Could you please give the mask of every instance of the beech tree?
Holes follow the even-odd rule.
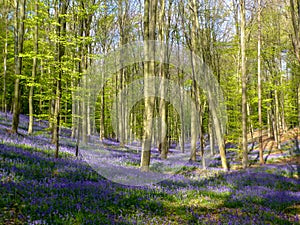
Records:
[[[32,64],[32,77],[29,94],[29,119],[28,130],[28,134],[32,134],[33,130],[33,119],[34,121],[33,112],[33,100],[34,84],[37,72],[37,68],[38,64],[37,64],[38,44],[38,32],[39,28],[38,17],[39,16],[38,11],[39,9],[38,4],[39,6],[38,0],[35,0],[34,5],[35,20],[34,33],[34,54]]]
[[[17,134],[18,130],[19,123],[20,109],[20,103],[21,105],[20,98],[21,94],[20,89],[20,77],[22,74],[22,56],[23,50],[24,36],[24,32],[25,28],[24,26],[26,2],[26,0],[16,0],[14,1],[15,13],[14,34],[14,38],[15,42],[14,44],[15,62],[15,73],[14,92],[13,111],[12,132]]]
[[[245,11],[245,2],[244,0],[240,0],[240,6],[241,26],[240,32],[241,36],[241,67],[242,79],[241,77],[242,83],[242,142],[243,160],[242,160],[244,168],[248,167],[248,150],[247,131],[248,133],[247,126],[247,78],[246,57],[246,33],[245,35],[246,30]]]
[[[144,69],[144,92],[145,98],[144,103],[145,107],[144,120],[143,143],[142,145],[141,164],[141,171],[145,172],[149,171],[151,152],[152,129],[152,125],[154,109],[154,97],[148,97],[150,93],[154,93],[153,88],[156,88],[150,80],[154,73],[155,62],[149,61],[151,52],[153,55],[155,50],[153,45],[148,41],[155,40],[156,36],[155,34],[156,28],[156,20],[157,4],[157,0],[149,1],[151,0],[144,0],[144,42],[145,40],[144,49],[145,58]]]
[[[62,0],[58,2],[58,5],[56,13],[57,23],[56,29],[57,39],[57,54],[56,59],[58,63],[58,66],[57,71],[58,75],[56,78],[56,97],[55,101],[54,118],[54,123],[52,135],[52,142],[56,144],[55,158],[58,158],[59,146],[59,137],[60,121],[60,117],[62,90],[63,62],[63,57],[65,54],[65,48],[64,43],[66,36],[66,18],[65,18],[68,8],[69,4],[69,0]]]

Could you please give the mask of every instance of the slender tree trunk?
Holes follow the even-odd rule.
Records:
[[[215,150],[214,129],[213,125],[212,116],[210,112],[209,115],[209,128],[208,126],[209,132],[209,138],[210,148],[211,156],[215,155]]]
[[[191,153],[190,160],[192,161],[196,161],[196,147],[198,132],[197,132],[199,128],[197,125],[199,124],[197,119],[197,115],[195,111],[196,110],[191,110]]]
[[[186,152],[185,151],[185,124],[183,123],[184,119],[184,112],[183,108],[184,102],[184,95],[183,90],[180,90],[180,104],[181,102],[180,109],[180,117],[182,118],[181,121],[182,121],[181,125],[180,142],[180,148],[182,153]]]
[[[42,58],[40,61],[40,79],[42,80],[44,77],[44,61]],[[39,101],[39,114],[43,114],[44,112],[43,108],[43,104],[44,102],[42,98],[40,98]],[[39,93],[43,93],[44,90],[42,86],[40,86],[39,89]],[[40,122],[41,124],[41,121]]]
[[[271,112],[269,108],[267,111],[267,128],[268,138],[272,137],[272,123]],[[270,104],[268,104],[268,107],[270,107]]]
[[[264,164],[263,153],[263,136],[262,132],[263,128],[262,119],[262,96],[261,69],[261,0],[258,0],[258,15],[257,19],[258,27],[258,33],[257,52],[257,62],[258,66],[257,70],[258,76],[258,112],[259,132],[258,137],[259,139],[259,158],[260,164]]]
[[[193,52],[198,53],[197,49],[198,45],[198,28],[199,23],[198,18],[198,9],[197,4],[195,0],[192,0],[191,5],[192,5],[191,10],[193,21],[192,19],[191,36],[191,48]],[[198,115],[192,109],[191,116],[191,153],[190,160],[195,162],[196,158],[196,145],[198,136],[198,132],[200,128],[200,127],[197,126],[199,125],[197,117]],[[192,92],[192,97],[194,100],[196,105],[197,113],[201,113],[197,110],[200,108],[198,98],[198,90],[195,78],[195,64],[193,56],[191,54],[192,68],[192,75],[193,79]]]
[[[243,158],[242,162],[243,164],[243,168],[249,167],[248,166],[248,151],[247,130],[247,80],[246,59],[246,46],[245,25],[246,27],[245,20],[245,0],[240,0],[240,5],[241,25],[241,48],[242,68],[241,66],[242,74],[242,144]]]
[[[55,158],[58,158],[59,148],[59,136],[60,118],[60,113],[61,89],[61,82],[57,81],[56,97],[55,106],[54,117],[55,121],[54,130],[54,141],[56,148],[55,154]],[[58,79],[61,79],[61,75],[60,74]]]
[[[160,89],[161,95],[161,97],[159,105],[160,116],[161,120],[160,125],[161,125],[161,129],[158,133],[160,134],[159,141],[159,151],[161,154],[161,158],[166,160],[169,149],[169,147],[167,139],[167,132],[168,120],[167,122],[168,116],[168,109],[167,104],[165,100],[166,95],[165,97],[166,90],[165,83],[167,75],[168,65],[163,63],[167,57],[165,53],[168,50],[162,46],[160,54],[161,59],[160,68],[159,67],[161,79],[162,80]],[[164,38],[166,29],[168,29],[168,27],[166,27],[165,18],[165,4],[166,4],[165,0],[161,0],[160,3],[160,7],[159,22],[158,20],[159,26],[159,40],[164,43]],[[167,37],[167,41],[168,43],[168,39]]]
[[[82,143],[86,144],[87,142],[87,110],[87,96],[84,96],[84,98],[81,105],[82,116],[81,121],[81,131]],[[84,88],[84,90],[87,90],[87,78],[88,77],[84,76],[82,78],[82,84]]]
[[[101,92],[100,103],[100,119],[99,123],[100,123],[99,131],[99,135],[100,141],[103,141],[105,137],[105,84],[103,84]],[[102,76],[102,80],[104,80],[104,78],[105,74],[103,73],[100,75]],[[104,60],[103,65],[105,65],[105,61]]]
[[[293,29],[292,42],[295,54],[298,60],[298,61],[300,65],[300,0],[290,0],[290,8],[292,23]]]
[[[120,46],[122,46],[127,43],[127,38],[126,25],[127,25],[126,21],[128,18],[128,4],[127,0],[125,0],[125,8],[123,5],[123,0],[119,0],[118,3],[118,23],[120,35],[120,43],[119,41]],[[119,127],[118,125],[119,130],[119,134],[118,138],[120,143],[120,147],[125,145],[125,109],[124,104],[126,100],[126,99],[123,98],[123,95],[119,95],[118,102],[119,109],[118,110],[118,121]],[[126,72],[124,68],[121,68],[119,72],[119,79],[118,77],[119,83],[119,89],[122,90],[125,86],[125,74]],[[126,57],[122,55],[121,55],[120,60],[122,65],[123,57]]]
[[[67,13],[68,5],[68,0],[61,0],[59,3],[58,16],[57,14],[58,20],[57,33],[58,37],[57,50],[58,72],[58,76],[56,80],[56,98],[55,102],[54,119],[55,120],[53,130],[53,135],[52,139],[55,144],[56,148],[55,154],[55,158],[58,158],[59,148],[59,139],[60,117],[61,98],[62,94],[62,77],[63,73],[62,64],[63,62],[62,57],[64,56],[65,52],[65,47],[61,40],[65,37],[66,33],[66,22],[65,17],[62,16]]]
[[[202,168],[205,169],[206,169],[206,164],[204,152],[204,147],[205,143],[204,138],[203,123],[201,124],[200,133],[201,131],[200,136],[200,148],[201,154],[202,164]]]
[[[298,84],[297,89],[297,105],[298,119],[298,126],[300,129],[300,84]]]
[[[180,140],[179,138],[180,149],[183,154],[185,151],[185,130],[186,128],[184,122],[185,121],[184,117],[184,115],[185,117],[183,108],[184,102],[184,90],[183,87],[180,91],[180,96],[179,94],[180,100],[180,111],[181,125]],[[180,75],[182,72],[180,68],[177,68],[177,76],[179,79],[179,84],[177,85],[182,86],[183,84],[183,79]],[[179,46],[179,39],[177,39],[178,52],[180,52]],[[177,57],[178,57],[177,60],[180,61],[180,54],[178,54]]]
[[[213,120],[215,130],[215,134],[217,142],[219,149],[221,159],[222,167],[224,170],[225,171],[229,171],[229,166],[226,157],[225,145],[223,133],[221,132],[226,128],[222,128],[221,125],[220,119],[218,118],[219,116],[214,107],[211,107],[212,120]]]
[[[279,96],[278,90],[275,89],[274,93],[275,97],[274,95],[275,101],[275,127],[274,127],[276,131],[274,135],[275,135],[275,140],[277,149],[281,149],[280,136],[280,120],[279,103],[279,98],[278,94]]]
[[[71,138],[73,139],[75,138],[76,130],[77,128],[78,130],[78,120],[77,115],[79,115],[76,110],[76,102],[77,102],[76,98],[75,91],[74,92],[76,86],[75,81],[76,78],[74,77],[72,77],[71,80],[72,97],[72,113],[71,117],[72,123],[71,134]],[[75,65],[73,69],[73,74],[77,73],[76,72],[75,69]],[[75,56],[72,57],[75,58]]]
[[[285,133],[287,132],[287,127],[285,115],[286,114],[285,111],[285,96],[284,96],[285,94],[282,90],[280,93],[280,112],[281,126],[282,132]],[[281,85],[283,85],[287,82],[288,82],[287,80],[282,77],[284,76],[281,76],[280,81]]]
[[[6,5],[6,1],[4,1],[5,5],[4,6],[5,14],[4,12],[5,22],[5,40],[4,47],[3,64],[3,96],[2,109],[4,112],[7,117],[7,103],[6,98],[7,98],[6,94],[7,90],[6,91],[7,85],[7,65],[8,47],[8,6]]]
[[[103,141],[105,137],[105,86],[103,85],[101,93],[101,97],[99,98],[101,98],[100,103],[101,101],[100,108],[100,119],[99,123],[100,121],[99,135],[100,141]],[[101,74],[101,76],[104,76],[104,74]]]
[[[22,74],[22,59],[19,55],[23,53],[24,30],[25,10],[26,0],[15,0],[15,5],[16,9],[15,16],[15,26],[14,30],[15,40],[15,75],[17,76],[15,80],[14,89],[14,96],[13,111],[12,130],[13,134],[18,132],[19,121],[20,109],[20,79],[18,76]]]
[[[33,57],[32,74],[32,85],[30,86],[29,97],[29,121],[28,130],[28,134],[32,134],[33,130],[33,125],[34,121],[33,114],[33,99],[34,85],[37,69],[37,63],[38,45],[38,22],[36,19],[35,23],[36,22],[34,30],[34,52],[35,56]],[[35,2],[35,14],[37,18],[38,16],[38,4],[37,0]]]
[[[75,49],[72,54],[73,68],[73,75],[71,78],[72,99],[72,107],[71,105],[72,111],[71,119],[72,121],[72,127],[71,138],[73,139],[77,138],[76,133],[78,133],[79,125],[79,120],[78,116],[80,115],[77,109],[78,109],[79,102],[76,98],[76,89],[79,85],[79,78],[77,73],[78,67],[78,62],[75,60],[77,56],[77,52]],[[78,37],[78,31],[76,27],[77,26],[76,22],[78,21],[78,17],[77,14],[74,18],[73,31],[74,29],[74,35],[77,40]],[[76,49],[78,48],[78,44],[76,42]]]
[[[233,8],[234,18],[236,33],[237,36],[240,37],[240,32],[239,17],[239,11],[238,0],[232,0]]]

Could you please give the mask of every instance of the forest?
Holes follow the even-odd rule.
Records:
[[[119,0],[0,0],[0,219],[0,224],[298,224],[300,219],[300,0],[294,0]]]

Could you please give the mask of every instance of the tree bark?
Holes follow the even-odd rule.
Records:
[[[19,55],[23,53],[24,31],[25,10],[26,0],[15,0],[15,9],[16,7],[15,16],[15,26],[14,30],[15,40],[15,75],[17,76],[15,80],[14,89],[14,96],[13,111],[12,132],[17,134],[18,130],[19,123],[20,107],[20,79],[19,77],[22,73],[22,56]]]
[[[290,8],[292,23],[293,29],[292,42],[295,54],[300,65],[300,62],[300,23],[300,0],[290,0]]]
[[[264,164],[263,153],[263,136],[262,129],[263,131],[262,116],[262,96],[261,69],[261,0],[258,0],[258,14],[257,18],[258,28],[258,33],[257,52],[257,61],[258,67],[257,65],[258,81],[258,88],[257,86],[258,92],[258,113],[259,131],[258,137],[259,139],[259,158],[260,164]]]
[[[38,45],[38,19],[37,21],[38,13],[38,3],[39,2],[35,1],[35,8],[36,22],[34,29],[34,53],[32,69],[32,74],[31,79],[32,77],[32,83],[30,87],[29,96],[29,117],[28,134],[32,134],[33,130],[33,125],[34,121],[33,114],[33,102],[34,84],[37,71],[37,63]]]
[[[128,4],[127,0],[125,0],[125,8],[122,3],[123,0],[119,0],[118,3],[118,22],[120,37],[119,45],[122,46],[127,43],[127,37],[126,24],[127,26],[126,20],[128,20]],[[125,123],[126,125],[125,116],[126,118],[125,112],[124,101],[126,101],[127,100],[123,98],[123,95],[119,95],[118,98],[118,125],[119,123],[118,130],[119,128],[118,135],[119,133],[118,138],[120,145],[120,146],[124,146],[126,137],[125,136]],[[122,90],[125,86],[125,82],[126,72],[123,66],[122,67],[119,72],[118,77],[119,75],[118,81],[119,79],[119,89]],[[121,51],[121,53],[120,62],[122,66],[123,56]]]
[[[248,167],[248,151],[247,130],[247,83],[246,56],[246,39],[245,32],[246,28],[245,19],[245,0],[240,0],[240,6],[241,26],[241,32],[240,30],[241,36],[241,62],[242,82],[242,146],[243,158],[242,163],[244,168]]]
[[[4,1],[4,8],[5,26],[5,40],[4,47],[3,64],[3,94],[2,109],[4,112],[7,117],[7,102],[6,98],[7,92],[7,65],[8,47],[8,10],[8,5],[6,5],[6,1]]]
[[[155,46],[150,46],[147,41],[151,40],[155,40],[156,16],[157,0],[144,0],[144,42],[145,40],[144,49],[145,56],[144,71],[144,92],[145,98],[144,102],[145,106],[144,121],[144,126],[143,139],[141,159],[141,171],[147,172],[149,171],[151,151],[152,129],[152,125],[154,106],[154,97],[147,97],[149,93],[154,93],[153,91],[154,85],[149,82],[149,78],[154,75],[154,69],[155,63],[149,61],[149,55],[152,51],[154,54],[155,49],[149,49]]]
[[[214,156],[215,154],[215,144],[214,129],[213,125],[212,116],[210,112],[209,114],[209,127],[208,125],[209,133],[209,138],[210,148],[211,156]]]
[[[192,75],[193,79],[192,83],[192,99],[194,99],[196,107],[197,113],[192,110],[191,115],[191,153],[190,160],[192,161],[196,161],[196,145],[197,141],[200,127],[198,126],[200,121],[198,121],[197,117],[199,118],[197,114],[201,112],[197,111],[200,109],[198,98],[198,89],[195,77],[196,76],[195,71],[195,64],[193,56],[191,54],[192,70]],[[198,31],[199,27],[198,14],[198,9],[197,4],[195,0],[192,0],[191,5],[191,11],[193,20],[192,21],[191,34],[190,32],[191,38],[191,50],[194,52],[200,54],[197,50],[198,44]]]
[[[68,6],[68,0],[62,0],[57,4],[59,4],[58,13],[57,11],[58,24],[56,28],[58,37],[57,50],[58,72],[58,76],[56,80],[56,97],[55,101],[54,118],[54,124],[52,137],[53,143],[54,143],[56,147],[55,154],[55,158],[58,158],[59,148],[59,139],[60,117],[61,98],[62,94],[62,78],[63,72],[62,65],[63,61],[62,57],[64,56],[65,52],[65,47],[62,41],[65,37],[66,33],[66,20],[64,16],[67,12]]]
[[[165,82],[167,77],[168,69],[168,64],[164,63],[166,59],[167,55],[164,53],[168,50],[162,46],[160,54],[161,60],[160,67],[159,67],[161,79],[161,88],[160,86],[161,97],[159,105],[160,116],[161,122],[160,121],[161,126],[161,130],[157,133],[160,134],[159,141],[159,148],[160,156],[162,159],[166,159],[169,150],[169,146],[167,138],[168,118],[168,111],[167,102],[165,101],[165,97],[166,91]],[[165,0],[161,0],[160,3],[160,11],[158,25],[159,23],[159,40],[164,43],[164,38],[166,34],[166,39],[166,43],[168,43],[168,24],[165,23],[165,4],[166,4]],[[166,33],[167,30],[167,35]]]

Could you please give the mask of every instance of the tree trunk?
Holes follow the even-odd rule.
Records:
[[[298,119],[298,126],[300,129],[300,84],[298,84],[297,89],[297,105]]]
[[[37,63],[38,45],[38,22],[36,19],[35,23],[36,22],[34,30],[34,53],[32,69],[32,83],[30,87],[29,96],[29,121],[28,130],[28,134],[32,134],[33,130],[33,125],[34,121],[33,114],[33,99],[34,85],[37,69]],[[38,16],[38,3],[39,2],[35,1],[35,14],[37,18]]]
[[[169,145],[167,139],[168,116],[168,108],[167,103],[165,100],[166,95],[165,97],[166,90],[165,83],[167,76],[168,64],[164,64],[165,61],[167,56],[165,53],[168,50],[162,46],[160,54],[161,60],[160,67],[159,67],[161,79],[161,85],[160,87],[161,97],[159,105],[160,117],[161,121],[160,122],[160,128],[161,128],[158,134],[160,134],[159,141],[159,150],[162,159],[166,159],[169,149]],[[159,41],[164,42],[165,31],[169,28],[168,27],[165,22],[165,0],[161,0],[160,3],[160,11],[158,25],[159,23]],[[166,41],[168,44],[168,37]]]
[[[119,41],[120,46],[122,46],[127,43],[127,33],[126,26],[129,25],[125,22],[128,20],[128,1],[126,0],[125,3],[125,8],[122,3],[123,0],[119,0],[118,3],[118,22],[120,37],[120,43]],[[120,143],[120,146],[124,146],[126,137],[125,136],[125,121],[125,110],[124,103],[127,104],[123,101],[127,101],[124,99],[122,94],[120,94],[118,100],[118,105],[119,107],[118,112],[119,134],[118,138]],[[119,72],[119,86],[120,92],[125,86],[125,82],[126,72],[122,65],[121,67],[122,67]],[[121,66],[124,57],[121,51],[121,55],[120,60]]]
[[[195,64],[193,56],[191,54],[192,70],[192,75],[193,79],[192,83],[192,99],[194,99],[197,111],[197,113],[193,110],[192,109],[191,116],[191,153],[190,160],[192,161],[196,161],[196,146],[198,135],[198,130],[200,129],[197,117],[199,116],[196,114],[201,112],[198,111],[199,107],[200,109],[198,98],[198,90],[195,78],[196,74],[195,73]],[[198,43],[198,32],[199,26],[198,28],[199,23],[198,18],[198,9],[197,4],[195,0],[192,0],[191,5],[192,3],[191,11],[193,20],[192,21],[191,34],[190,32],[191,38],[191,50],[196,53],[200,53],[197,51]]]
[[[26,0],[15,0],[15,5],[16,9],[15,14],[15,25],[14,29],[15,29],[14,33],[15,37],[15,75],[17,76],[15,80],[14,89],[14,96],[13,111],[12,130],[13,134],[18,132],[19,121],[20,109],[20,79],[19,77],[22,73],[22,57],[19,55],[23,53],[24,31],[25,10]]]
[[[55,143],[56,149],[55,154],[55,158],[58,158],[59,148],[59,139],[60,117],[61,98],[62,94],[62,77],[63,73],[62,64],[63,62],[62,57],[64,56],[65,52],[65,47],[61,40],[65,38],[66,32],[66,21],[65,17],[62,17],[67,13],[68,5],[68,0],[61,0],[59,3],[59,7],[57,16],[58,20],[57,31],[58,38],[57,49],[58,73],[58,76],[56,80],[56,97],[55,101],[54,118],[54,124],[52,138],[54,145]]]
[[[275,127],[274,127],[276,131],[275,136],[275,140],[277,149],[281,149],[281,145],[280,141],[281,143],[280,136],[280,120],[279,103],[279,97],[278,90],[275,89],[274,93],[275,97],[274,95],[275,101]],[[277,81],[276,82],[277,84]]]
[[[257,18],[258,28],[258,33],[257,52],[257,60],[258,68],[257,66],[258,80],[258,112],[259,132],[258,137],[259,141],[259,158],[260,164],[264,164],[263,153],[263,136],[262,132],[263,128],[262,119],[262,96],[261,69],[261,0],[258,0],[258,14]]]
[[[197,125],[199,124],[197,119],[197,115],[195,111],[196,110],[191,110],[191,151],[190,160],[192,161],[196,161],[196,147],[198,132],[197,132],[199,128]]]
[[[2,109],[6,116],[7,116],[7,96],[7,65],[8,47],[8,30],[9,32],[8,25],[8,13],[9,7],[6,2],[5,0],[4,3],[4,9],[3,7],[4,12],[5,24],[5,40],[4,45],[3,64],[3,94],[2,105]]]
[[[215,154],[215,144],[214,129],[213,125],[212,116],[210,112],[209,114],[209,127],[208,125],[209,133],[209,140],[210,148],[211,156],[214,156]]]
[[[15,0],[16,13],[15,18],[15,32],[14,30],[15,38],[15,75],[17,76],[15,80],[14,93],[13,113],[12,130],[13,134],[18,132],[19,121],[20,111],[20,79],[19,77],[22,73],[22,57],[19,55],[23,53],[24,31],[25,10],[26,0]]]
[[[298,60],[298,61],[300,65],[300,0],[290,0],[290,8],[292,23],[293,29],[292,42],[295,54]]]
[[[72,98],[72,113],[71,118],[72,122],[71,135],[71,139],[75,139],[76,131],[78,128],[78,120],[77,116],[80,114],[76,111],[76,105],[78,104],[76,99],[75,90],[74,92],[76,85],[76,81],[75,83],[76,78],[74,77],[72,77],[71,80]],[[75,66],[74,64],[73,73],[74,74],[76,73]],[[75,54],[74,53],[73,58],[75,58]]]
[[[149,93],[154,93],[153,89],[155,87],[149,80],[150,77],[154,75],[154,66],[155,66],[154,62],[149,62],[149,55],[152,51],[154,54],[155,49],[149,49],[155,46],[150,46],[147,41],[151,40],[155,40],[156,16],[157,0],[144,0],[144,42],[145,40],[144,49],[145,58],[144,69],[144,92],[145,98],[144,102],[145,106],[144,119],[144,130],[141,159],[141,171],[147,172],[149,171],[151,151],[152,129],[152,125],[154,105],[154,97],[147,97]]]
[[[205,143],[204,138],[203,123],[201,124],[200,133],[200,150],[202,162],[202,168],[205,169],[206,169],[206,164],[204,152],[204,147]]]
[[[242,83],[242,146],[243,158],[242,163],[244,168],[248,167],[248,151],[247,130],[247,83],[246,56],[246,49],[245,22],[245,0],[240,0],[240,5],[241,25],[241,55],[242,61],[241,59]]]
[[[182,123],[181,124],[180,142],[180,149],[183,154],[185,151],[185,125],[183,121],[184,121],[184,115],[185,117],[183,108],[184,102],[184,91],[182,90],[180,90],[180,115]]]
[[[105,86],[103,85],[101,93],[102,94],[100,98],[101,98],[100,111],[100,122],[99,120],[100,124],[99,124],[100,126],[99,135],[100,141],[103,141],[105,137]],[[104,76],[104,74],[100,75],[103,76]]]

